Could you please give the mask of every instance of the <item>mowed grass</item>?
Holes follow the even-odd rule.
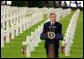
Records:
[[[75,35],[73,40],[73,44],[71,48],[70,54],[71,55],[66,57],[66,56],[63,55],[65,54],[59,53],[60,54],[59,57],[62,58],[83,58],[83,11],[81,9],[78,19],[76,29],[75,31]],[[63,31],[65,32],[64,29]],[[75,19],[74,18],[74,20],[75,20]]]
[[[36,27],[37,29],[40,24],[41,26],[41,22],[42,23],[47,19],[46,15],[45,15],[43,20],[36,24],[31,27],[18,36],[16,37],[14,37],[16,38],[10,41],[12,42],[8,43],[5,43],[5,47],[3,48],[1,48],[1,58],[25,58],[26,56],[22,54],[22,50],[21,52],[23,45],[22,47],[22,42],[26,40],[26,36],[29,35],[31,35],[31,32],[36,30],[35,29]]]
[[[74,58],[83,58],[83,11],[81,11],[79,15],[77,24],[75,34],[73,41],[74,42],[71,49],[71,56],[69,57]]]

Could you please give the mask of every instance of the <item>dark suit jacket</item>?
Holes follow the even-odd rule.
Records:
[[[55,22],[54,26],[56,26],[55,31],[55,33],[60,33],[61,35],[62,31],[62,24],[61,24],[57,22]],[[51,43],[54,43],[58,48],[59,46],[59,40],[52,40],[46,39],[45,41],[45,45],[47,45]],[[49,30],[50,25],[51,27],[51,22],[50,21],[46,23],[45,22],[43,29],[43,33],[47,33]]]

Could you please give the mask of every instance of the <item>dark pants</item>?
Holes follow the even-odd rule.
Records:
[[[59,47],[56,46],[58,45],[54,45],[54,51],[55,49],[54,56],[56,58],[58,58],[58,51]],[[46,53],[48,58],[48,52],[49,54],[48,49],[48,45],[45,45]]]

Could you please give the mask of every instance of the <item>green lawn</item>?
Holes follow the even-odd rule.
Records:
[[[25,58],[26,56],[21,53],[22,44],[23,40],[24,42],[27,35],[30,35],[31,31],[34,31],[36,27],[37,28],[42,22],[43,24],[43,21],[45,21],[46,17],[45,18],[44,20],[31,27],[27,30],[25,31],[23,31],[25,32],[19,35],[21,36],[17,36],[14,40],[10,40],[12,41],[8,44],[6,43],[4,48],[1,49],[1,58],[12,58],[10,57],[15,58]],[[75,34],[75,38],[73,39],[74,41],[73,45],[72,45],[70,54],[69,58],[77,58],[75,57],[82,58],[83,56],[83,11],[81,11],[79,16],[78,19],[76,30]],[[36,50],[33,52],[32,53],[30,58],[47,58],[44,46],[44,41],[38,44],[40,45],[34,49]],[[69,23],[72,16],[76,10],[72,10],[71,14],[65,17],[60,20],[60,23],[62,23],[62,29],[63,35],[65,33]],[[65,55],[61,53],[60,50],[59,48],[59,58],[68,58],[64,56]],[[60,42],[60,47],[61,45],[61,40]]]
[[[71,56],[65,57],[64,54],[60,53],[58,54],[60,54],[59,57],[62,58],[82,58],[83,56],[83,11],[81,11],[79,15],[76,28],[75,35],[73,41],[74,42],[71,48],[70,55]],[[63,28],[63,33],[67,30],[64,30],[64,27]],[[67,25],[64,25],[62,26],[66,26]],[[63,24],[63,21],[62,22]],[[65,23],[66,23],[66,22],[65,21]]]
[[[74,35],[75,38],[73,40],[74,42],[71,49],[71,56],[69,57],[74,58],[83,58],[83,11],[81,11],[79,16],[78,19],[77,25],[75,33],[75,37]]]

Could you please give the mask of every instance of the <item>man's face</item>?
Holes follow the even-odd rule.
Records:
[[[50,16],[50,19],[53,23],[56,19],[56,15],[54,14]]]

